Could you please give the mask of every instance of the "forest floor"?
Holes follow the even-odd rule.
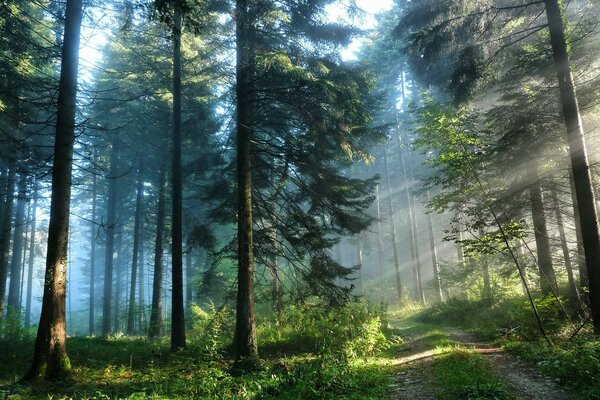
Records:
[[[537,368],[523,361],[494,344],[477,339],[474,335],[454,328],[442,328],[414,322],[409,319],[395,324],[404,341],[395,351],[398,356],[392,363],[396,368],[394,382],[389,392],[389,398],[399,400],[475,399],[538,400],[568,400],[574,398],[561,389],[553,378],[542,375]]]

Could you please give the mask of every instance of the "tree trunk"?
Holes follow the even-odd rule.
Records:
[[[97,178],[96,174],[93,174],[92,189],[92,202],[91,219],[90,264],[89,289],[89,312],[88,319],[89,335],[94,337],[95,331],[95,317],[94,313],[95,309],[95,305],[96,263],[96,235],[97,231],[96,222],[97,194]],[[96,157],[94,154],[94,165],[96,162]]]
[[[281,316],[283,309],[283,303],[281,286],[277,257],[275,249],[277,249],[279,245],[277,241],[277,234],[274,226],[270,228],[270,233],[273,249],[274,249],[268,260],[268,266],[271,277],[271,303],[273,312],[275,313],[277,317]]]
[[[14,166],[11,166],[6,181],[6,196],[3,209],[2,224],[2,229],[0,237],[0,320],[2,319],[4,310],[4,302],[6,291],[6,287],[10,250],[10,238],[12,227],[12,212],[14,201],[14,189],[15,175],[16,175]]]
[[[414,203],[409,187],[409,181],[404,159],[402,142],[400,136],[398,136],[399,148],[398,152],[400,157],[402,171],[404,182],[403,181],[406,200],[409,211],[409,221],[408,228],[409,242],[411,254],[417,299],[421,304],[425,304],[425,299],[422,278],[422,274],[418,247],[416,217]]]
[[[579,210],[572,171],[569,171],[570,192],[573,205],[573,217],[575,228],[577,247],[577,258],[579,277],[579,285],[582,293],[586,292],[589,285],[589,282],[585,257],[585,251],[583,245],[583,239],[581,229]],[[584,298],[587,303],[589,299]]]
[[[189,246],[186,252],[186,263],[185,286],[186,293],[185,297],[186,317],[187,324],[190,325],[191,317],[191,307],[193,303],[193,279],[194,277],[192,259],[192,250]]]
[[[82,0],[67,0],[66,5],[64,38],[63,43],[57,108],[56,134],[52,175],[52,184],[45,281],[41,314],[37,334],[32,365],[23,379],[30,381],[40,378],[52,379],[61,377],[69,373],[71,369],[70,363],[66,350],[66,334],[65,301],[67,253],[73,152],[80,30],[82,14]]]
[[[182,214],[182,182],[181,159],[181,35],[181,11],[175,7],[174,17],[173,40],[174,44],[173,61],[173,155],[172,178],[173,189],[172,202],[172,286],[171,335],[171,350],[176,351],[186,347],[185,322],[183,294]]]
[[[116,259],[114,272],[115,274],[114,303],[114,311],[113,320],[114,318],[113,326],[114,332],[121,332],[120,325],[120,319],[119,321],[121,307],[122,289],[123,261],[124,257],[123,238],[122,229],[115,233],[117,246],[116,253]]]
[[[567,272],[569,291],[569,296],[568,294],[569,301],[572,307],[577,308],[579,305],[579,294],[575,282],[570,254],[563,224],[562,211],[556,190],[553,188],[551,192],[552,200],[555,212],[557,226],[559,233],[559,237],[562,251],[564,256],[565,268]]]
[[[534,178],[535,179],[530,189],[530,198],[534,231],[535,235],[537,252],[537,259],[540,276],[540,287],[543,295],[550,295],[552,292],[557,293],[557,287],[555,274],[552,262],[552,258],[549,240],[547,232],[547,227],[540,181],[536,171]]]
[[[390,230],[394,259],[396,286],[396,292],[398,303],[402,300],[402,287],[400,271],[400,264],[398,250],[397,248],[396,235],[395,218],[392,197],[393,192],[391,186],[391,182],[389,173],[387,153],[387,149],[384,148],[384,172],[386,181],[388,202],[388,206],[390,222]]]
[[[30,226],[29,221],[31,221],[31,210],[32,206],[30,200],[31,202],[31,192],[30,196],[27,200],[27,211],[26,216],[24,221],[25,225],[25,231],[23,237],[23,248],[21,262],[21,273],[19,295],[19,308],[22,308],[24,312],[23,301],[25,278],[26,268],[25,268],[28,258],[28,246],[30,234],[29,229]],[[22,320],[23,322],[23,315]],[[33,188],[30,189],[33,190]]]
[[[166,173],[166,168],[162,167],[160,174],[160,183],[157,218],[154,267],[153,280],[152,301],[148,334],[149,339],[155,339],[161,335],[162,325],[162,289],[163,267],[163,245],[165,221],[165,208],[167,184]]]
[[[254,22],[253,12],[250,0],[236,0],[236,40],[237,44],[236,83],[237,179],[238,272],[237,276],[238,284],[236,307],[236,323],[234,340],[235,350],[235,367],[241,370],[254,365],[258,357],[255,316],[254,293],[253,225],[252,204],[252,166],[251,162],[254,109],[252,96],[252,82],[254,71],[254,54],[252,32]]]
[[[105,257],[104,279],[103,300],[102,334],[107,335],[111,333],[111,318],[113,290],[114,247],[115,229],[116,220],[115,216],[116,212],[117,197],[116,189],[118,154],[118,140],[114,137],[112,145],[110,165],[107,206],[107,219],[106,234]]]
[[[381,216],[381,209],[380,200],[379,185],[376,185],[376,203],[377,219],[377,223],[378,229],[377,236],[379,271],[379,279],[382,283],[385,281],[384,258],[383,233],[382,229]]]
[[[140,237],[142,219],[143,197],[143,165],[140,157],[138,169],[137,186],[136,205],[134,221],[134,238],[132,256],[130,289],[129,298],[127,324],[127,333],[132,336],[135,332],[135,315],[136,303],[135,299],[137,279],[137,275]]]
[[[357,265],[359,268],[358,272],[359,276],[359,290],[360,296],[365,297],[364,279],[363,256],[363,251],[361,238],[359,233],[355,243],[356,247],[356,253]]]
[[[428,225],[430,245],[431,252],[433,273],[435,294],[436,294],[436,299],[440,302],[444,301],[443,297],[442,286],[439,267],[437,256],[437,251],[435,243],[435,237],[431,213],[427,213],[428,219]],[[430,202],[430,195],[428,190],[427,192],[427,198]]]
[[[146,301],[145,292],[146,277],[145,274],[145,232],[143,225],[140,229],[139,237],[139,280],[138,297],[139,319],[139,327],[138,332],[144,332],[144,327],[146,322],[145,305]]]
[[[37,182],[34,182],[33,197],[33,204],[31,212],[31,216],[32,223],[31,228],[31,232],[29,240],[28,268],[25,307],[24,323],[26,328],[30,327],[31,321],[31,310],[32,294],[33,272],[35,256],[36,219],[37,208],[38,186]]]
[[[10,282],[8,296],[7,307],[8,317],[20,311],[20,299],[19,299],[21,284],[21,274],[23,266],[22,261],[22,257],[24,245],[25,215],[26,208],[27,182],[26,174],[22,174],[19,178],[17,204],[14,225],[15,226],[13,238],[13,244],[11,261]]]
[[[559,85],[560,96],[567,132],[567,137],[579,211],[582,235],[589,281],[590,304],[595,334],[600,336],[600,231],[598,225],[598,218],[592,184],[592,179],[583,130],[576,93],[571,71],[561,7],[558,0],[545,0],[553,57]]]

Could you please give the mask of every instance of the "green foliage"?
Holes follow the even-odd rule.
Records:
[[[290,307],[277,323],[261,323],[259,329],[260,341],[266,343],[263,353],[263,368],[242,376],[233,376],[230,372],[231,361],[225,348],[232,340],[233,314],[226,308],[192,306],[193,321],[188,348],[175,354],[169,352],[169,344],[166,339],[149,342],[144,339],[117,334],[104,338],[71,337],[67,344],[74,369],[73,380],[48,386],[37,386],[20,390],[19,394],[29,399],[67,398],[80,399],[299,399],[384,399],[393,371],[380,360],[372,358],[389,343],[382,332],[382,310],[357,302],[338,309],[327,309],[321,303]],[[13,339],[0,340],[0,385],[14,382],[28,366],[33,344],[30,338],[25,338],[16,347]]]
[[[499,378],[495,375],[489,362],[480,355],[472,351],[461,349],[456,349],[449,353],[441,355],[434,362],[433,367],[433,371],[440,385],[443,389],[440,398],[444,400],[482,400],[486,399],[495,400],[503,400],[514,399],[515,397],[509,394],[506,384]]]
[[[525,360],[535,363],[545,373],[556,378],[563,384],[568,386],[576,391],[579,399],[594,400],[600,399],[600,343],[598,339],[582,338],[560,346],[550,347],[541,341],[528,342],[516,341],[509,341],[505,343],[505,347]]]
[[[193,347],[199,349],[199,353],[207,360],[212,361],[216,361],[222,358],[222,350],[228,342],[232,340],[231,333],[234,327],[233,314],[228,308],[217,308],[214,304],[210,303],[208,307],[208,311],[204,311],[201,307],[195,304],[192,305],[192,322],[193,328],[190,334]]]
[[[319,354],[335,354],[346,359],[374,356],[387,347],[387,341],[382,331],[382,310],[377,309],[364,302],[353,302],[338,308],[328,309],[323,306],[309,303],[289,306],[277,323],[259,324],[258,331],[259,344],[269,349],[282,345],[286,350],[293,349],[305,352],[313,352]]]
[[[420,321],[451,326],[457,326],[469,329],[475,329],[479,334],[491,338],[501,336],[522,339],[535,339],[539,337],[539,330],[532,313],[530,304],[525,298],[515,297],[500,300],[491,304],[483,300],[476,301],[461,299],[452,299],[444,303],[437,303],[422,312],[418,317]],[[554,298],[537,298],[535,302],[546,329],[551,333],[561,333],[561,314]]]

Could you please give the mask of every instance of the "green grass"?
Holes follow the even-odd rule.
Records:
[[[443,304],[437,304],[423,311],[414,318],[421,322],[461,327],[489,340],[496,340],[500,345],[538,368],[545,374],[555,379],[578,400],[600,400],[600,339],[594,336],[589,325],[583,328],[575,340],[569,340],[578,322],[569,322],[559,310],[554,299],[535,299],[546,329],[553,343],[552,347],[542,338],[527,300],[523,298],[506,298],[490,305],[483,302],[456,299]]]
[[[516,398],[510,394],[507,387],[495,373],[492,367],[484,357],[464,347],[448,333],[448,330],[432,324],[424,323],[415,318],[410,318],[397,322],[393,332],[404,337],[406,341],[392,349],[400,356],[409,356],[432,350],[435,355],[428,368],[433,375],[432,381],[440,399],[449,400],[510,400]]]
[[[444,400],[505,400],[516,399],[510,393],[506,385],[494,372],[489,362],[480,355],[472,351],[459,347],[457,347],[435,358],[432,369],[440,388],[440,398]]]
[[[230,372],[232,360],[226,349],[230,339],[230,321],[226,319],[210,324],[211,316],[204,316],[190,333],[189,349],[171,355],[166,339],[155,344],[138,337],[117,336],[106,338],[71,337],[66,342],[74,371],[71,379],[57,383],[11,389],[12,399],[237,399],[336,399],[359,400],[384,399],[394,373],[388,359],[381,355],[387,341],[381,330],[380,315],[362,305],[355,304],[344,309],[297,312],[278,324],[263,324],[259,333],[268,351],[262,352],[263,364],[260,370],[241,376],[233,376]],[[14,383],[28,368],[33,349],[32,339],[0,340],[0,386]],[[321,319],[297,329],[293,328],[298,319],[306,314]],[[0,393],[0,398],[5,398],[8,392]],[[279,327],[284,334],[275,334]],[[320,330],[326,325],[330,330]],[[333,317],[334,312],[339,325]],[[345,330],[341,324],[347,324]]]

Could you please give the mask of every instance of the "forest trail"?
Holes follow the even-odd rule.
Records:
[[[509,390],[511,398],[522,400],[568,400],[572,399],[553,379],[544,376],[536,369],[496,346],[479,340],[470,334],[453,328],[443,328],[432,335],[431,333],[403,337],[405,341],[399,351],[402,355],[394,360],[392,364],[397,367],[393,384],[390,388],[389,395],[390,399],[399,400],[437,400],[441,389],[436,379],[434,368],[435,361],[455,348],[460,348],[475,352],[483,357],[489,363],[494,374],[504,382]]]

